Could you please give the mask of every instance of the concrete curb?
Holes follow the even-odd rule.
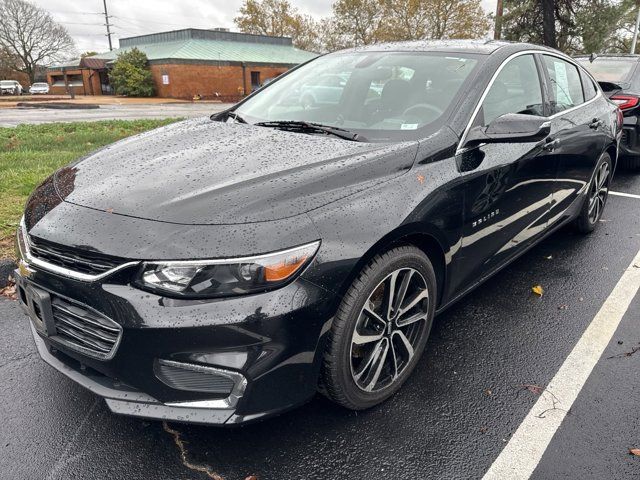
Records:
[[[64,103],[42,103],[22,102],[18,102],[15,107],[32,108],[57,109],[97,109],[101,106],[97,104],[86,104]]]

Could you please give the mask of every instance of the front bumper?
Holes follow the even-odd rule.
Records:
[[[234,417],[236,403],[243,391],[239,391],[240,395],[225,399],[212,401],[207,405],[193,406],[177,404],[163,404],[152,397],[99,373],[68,357],[63,360],[55,348],[48,346],[38,333],[32,324],[31,329],[38,353],[45,362],[67,377],[95,394],[104,398],[107,405],[113,413],[139,417],[183,422],[209,424],[224,424]],[[50,348],[58,354],[51,353]]]
[[[19,289],[19,300],[25,312],[32,317],[31,326],[38,352],[45,362],[92,392],[105,398],[108,407],[115,413],[141,417],[195,423],[226,425],[245,423],[276,414],[305,402],[315,394],[324,338],[332,313],[333,295],[301,278],[279,290],[251,296],[211,301],[191,301],[168,299],[135,289],[126,283],[127,269],[99,282],[81,282],[22,263],[15,275]],[[122,331],[112,355],[96,358],[73,347],[61,336],[42,327],[20,293],[21,289],[32,288],[73,304],[77,308],[98,313],[118,323]],[[158,373],[158,361],[229,373],[234,383],[230,392],[219,394],[176,388],[167,384]]]

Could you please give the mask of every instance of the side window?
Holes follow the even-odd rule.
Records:
[[[522,55],[513,59],[506,64],[495,79],[482,105],[480,118],[476,119],[476,124],[486,126],[497,117],[509,113],[515,113],[535,115],[543,115],[543,106],[540,80],[533,55]]]
[[[576,66],[559,58],[546,55],[543,55],[544,61],[551,83],[550,88],[550,99],[552,107],[552,113],[557,113],[579,105],[584,102],[584,95],[580,75]]]
[[[581,71],[582,83],[583,84],[584,96],[585,101],[588,101],[594,98],[597,94],[597,88],[594,83],[592,79],[583,71]]]

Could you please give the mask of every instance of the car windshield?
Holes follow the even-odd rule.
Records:
[[[48,85],[45,83],[35,83],[31,86],[34,87],[45,87]]]
[[[14,81],[0,81],[0,86],[4,87],[13,86],[15,85]]]
[[[370,140],[396,140],[420,138],[442,126],[463,84],[477,66],[480,56],[469,54],[443,54],[432,52],[351,52],[326,55],[304,65],[265,87],[237,108],[234,112],[249,123],[284,121],[300,121],[342,128],[358,133]]]
[[[586,58],[581,58],[577,59],[579,63],[589,71],[594,77],[598,81],[616,83],[629,83],[635,67],[637,64],[637,59],[619,58],[604,58],[600,57],[591,62]]]

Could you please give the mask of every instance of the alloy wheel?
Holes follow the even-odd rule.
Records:
[[[400,377],[414,357],[416,348],[425,328],[428,328],[429,306],[429,295],[426,281],[422,274],[413,268],[401,268],[393,272],[380,282],[366,300],[356,322],[351,341],[350,357],[352,378],[357,387],[366,392],[377,392],[390,386]]]
[[[596,223],[601,217],[607,199],[609,187],[610,171],[609,162],[603,162],[598,168],[592,182],[590,187],[589,198],[588,216],[591,223]]]

